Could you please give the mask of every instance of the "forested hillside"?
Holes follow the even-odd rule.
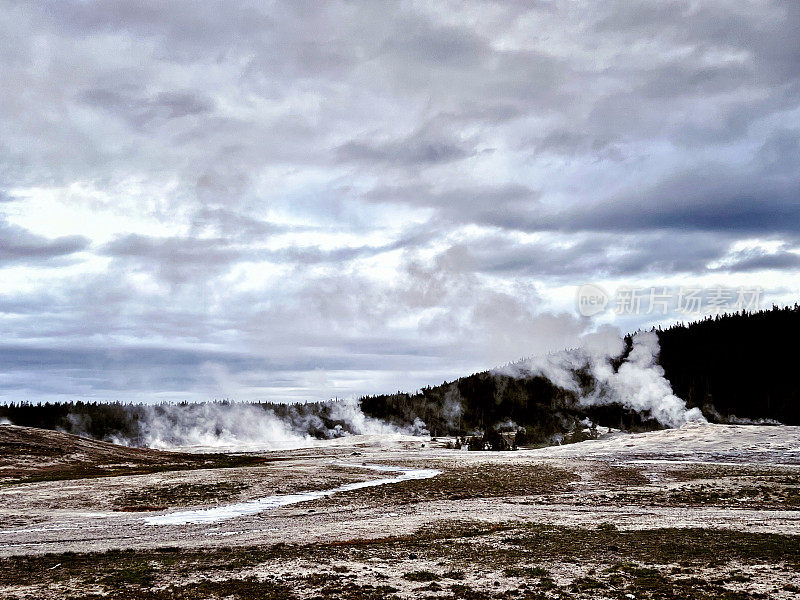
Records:
[[[800,335],[800,305],[757,312],[714,316],[687,325],[679,324],[664,330],[655,330],[661,346],[659,362],[676,395],[687,401],[687,408],[699,407],[709,421],[748,420],[773,420],[788,424],[800,424],[800,380],[796,377],[798,353],[795,347]],[[559,388],[543,377],[514,378],[490,372],[484,372],[425,389],[416,394],[399,394],[364,397],[361,404],[366,414],[399,422],[418,416],[427,423],[432,432],[463,432],[497,426],[509,421],[526,429],[527,435],[537,441],[568,430],[577,420],[587,418],[602,426],[636,429],[659,427],[649,417],[618,406],[580,406],[576,393]],[[594,386],[590,375],[577,373],[583,390],[588,391]],[[452,418],[458,405],[462,410],[456,419]],[[628,335],[626,353],[630,351],[631,339]]]
[[[798,375],[800,332],[800,305],[748,314],[735,314],[706,319],[687,326],[677,326],[658,332],[661,348],[660,363],[676,394],[687,401],[688,405],[701,407],[709,418],[714,418],[714,409],[724,416],[752,419],[773,419],[786,424],[800,424],[800,381]]]

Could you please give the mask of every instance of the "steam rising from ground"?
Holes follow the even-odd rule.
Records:
[[[143,419],[140,423],[140,435],[134,440],[125,438],[112,440],[118,443],[141,445],[153,448],[168,449],[179,447],[195,447],[219,449],[276,449],[300,447],[309,443],[312,438],[306,433],[301,433],[279,418],[271,410],[264,410],[256,405],[236,404],[198,404],[186,405],[146,406]]]
[[[338,436],[341,429],[357,434],[365,434],[369,435],[403,433],[426,434],[425,424],[418,420],[409,428],[402,430],[382,420],[366,416],[363,412],[357,400],[352,399],[337,401],[332,404],[331,418],[344,424],[339,430],[335,428],[331,433]]]
[[[671,386],[657,360],[660,348],[657,335],[653,332],[637,332],[632,339],[632,349],[616,371],[612,361],[621,357],[625,349],[624,341],[615,328],[607,327],[586,336],[582,347],[520,362],[504,369],[505,374],[516,376],[540,375],[549,379],[555,384],[576,394],[583,406],[610,404],[618,404],[642,414],[648,414],[666,427],[678,427],[690,421],[706,422],[699,408],[688,409],[685,402],[673,394]],[[596,383],[589,393],[579,385],[577,378],[578,372],[588,372]]]
[[[715,422],[737,425],[783,425],[780,421],[773,419],[765,418],[751,419],[738,417],[734,415],[725,416],[719,413],[713,405],[706,405],[704,408],[707,414],[709,414]]]
[[[331,401],[327,406],[328,411],[324,418],[319,414],[305,412],[289,406],[286,415],[278,415],[272,410],[255,404],[217,403],[145,406],[138,408],[138,436],[112,436],[111,442],[162,449],[189,448],[220,450],[262,450],[295,448],[312,445],[318,438],[333,438],[356,434],[395,434],[399,433],[419,435],[428,434],[421,420],[406,428],[395,427],[383,421],[366,416],[361,410],[357,399]],[[73,433],[80,433],[81,424],[73,422]]]

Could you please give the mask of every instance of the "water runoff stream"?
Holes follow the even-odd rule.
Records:
[[[334,494],[365,488],[394,484],[406,481],[432,478],[442,473],[434,469],[418,469],[380,465],[340,465],[343,466],[367,469],[375,471],[395,473],[395,476],[346,484],[326,490],[268,496],[244,502],[218,506],[202,509],[180,511],[148,517],[144,522],[150,525],[175,525],[212,523],[260,513],[272,509],[293,504],[311,501],[330,496]]]

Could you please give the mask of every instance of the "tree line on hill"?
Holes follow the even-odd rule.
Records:
[[[795,376],[797,351],[792,348],[800,336],[800,304],[751,313],[721,314],[688,324],[676,324],[666,329],[654,329],[660,344],[659,363],[676,396],[685,400],[688,408],[699,407],[710,422],[777,422],[794,425],[800,424],[800,380]],[[368,415],[399,424],[417,416],[424,420],[432,434],[462,435],[477,430],[515,428],[527,443],[540,444],[582,431],[582,423],[636,431],[657,429],[661,426],[647,414],[641,414],[617,404],[584,406],[575,392],[561,388],[543,376],[511,377],[502,373],[487,371],[421,390],[415,394],[401,393],[362,397],[362,410]],[[594,384],[589,373],[575,373],[582,391],[589,391]],[[633,338],[625,337],[625,350],[613,366],[617,369],[631,350]]]

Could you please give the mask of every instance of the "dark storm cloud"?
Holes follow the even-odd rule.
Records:
[[[32,233],[24,228],[6,223],[0,219],[0,266],[19,263],[34,264],[44,264],[53,259],[62,258],[86,250],[90,244],[90,240],[82,236],[63,236],[55,238],[46,238]]]
[[[436,208],[444,215],[458,222],[468,222],[521,231],[540,232],[627,232],[663,230],[721,232],[734,232],[769,235],[777,233],[790,234],[800,230],[800,180],[793,176],[788,180],[770,181],[766,175],[755,179],[733,171],[711,166],[707,169],[675,174],[651,187],[560,210],[545,205],[540,201],[541,193],[522,186],[459,188],[442,192],[422,186],[402,188],[376,188],[363,196],[368,201],[412,204]]]
[[[754,179],[740,172],[711,166],[706,169],[699,169],[673,175],[654,186],[608,199],[559,211],[546,210],[519,210],[486,214],[488,223],[510,229],[530,231],[558,231],[567,232],[590,231],[605,232],[612,231],[693,230],[713,232],[739,232],[744,235],[755,234],[769,235],[777,233],[792,234],[800,229],[800,181],[796,176],[776,181],[764,176]]]
[[[222,353],[202,352],[184,350],[151,348],[129,349],[120,348],[110,351],[99,348],[76,348],[64,349],[25,347],[2,345],[0,349],[0,360],[9,369],[27,369],[38,365],[47,364],[57,369],[82,368],[119,368],[127,364],[135,364],[141,367],[165,366],[178,367],[197,367],[208,361],[223,361],[238,368],[252,367],[254,363],[252,357],[231,355]]]
[[[136,95],[132,90],[126,93],[125,91],[98,88],[85,91],[79,96],[79,100],[108,112],[113,115],[127,120],[135,127],[155,126],[164,121],[211,112],[215,106],[211,100],[193,91],[174,91],[160,92],[152,96],[144,97]]]
[[[762,250],[754,250],[737,252],[729,259],[731,264],[727,268],[733,272],[744,272],[770,270],[797,270],[800,266],[800,254],[783,250],[773,253],[769,253]]]
[[[103,253],[133,264],[138,264],[143,269],[152,270],[170,282],[181,283],[194,280],[201,281],[210,274],[222,271],[243,256],[244,252],[240,249],[230,246],[226,240],[170,237],[171,238],[157,238],[131,234],[108,243],[102,250]]]
[[[233,211],[220,208],[203,208],[196,213],[192,221],[192,228],[194,232],[201,233],[209,229],[228,239],[242,237],[252,240],[265,239],[272,235],[302,228],[289,228],[255,218]]]
[[[287,263],[299,266],[325,263],[342,264],[361,258],[366,258],[389,252],[411,248],[415,248],[433,239],[433,232],[423,231],[421,233],[404,236],[388,244],[375,246],[356,246],[331,250],[325,250],[315,246],[290,248],[274,251],[263,251],[258,254],[274,262]]]
[[[230,7],[224,2],[209,0],[192,4],[167,4],[151,0],[133,3],[117,0],[107,2],[57,1],[42,2],[42,16],[51,20],[52,25],[76,35],[115,33],[123,33],[134,39],[156,38],[166,45],[180,41],[182,46],[198,49],[212,48],[224,42],[236,44],[237,39],[247,39],[251,36],[258,36],[273,29],[276,25],[275,21],[261,11],[244,4],[237,7]]]
[[[646,234],[576,234],[567,246],[557,238],[538,242],[522,242],[509,239],[501,235],[493,235],[455,245],[449,250],[461,255],[465,269],[506,278],[528,278],[572,282],[579,280],[597,280],[603,277],[622,277],[648,275],[699,274],[713,270],[711,266],[724,259],[731,263],[730,271],[742,270],[738,261],[750,260],[757,256],[764,261],[754,263],[754,269],[763,264],[767,268],[776,268],[780,263],[788,268],[792,263],[788,253],[785,257],[745,254],[730,255],[730,247],[737,238],[725,233],[712,234],[688,231],[683,233],[669,232],[654,232]]]
[[[455,220],[480,223],[483,218],[490,218],[491,214],[515,210],[524,212],[539,207],[539,192],[523,185],[515,184],[497,186],[487,185],[477,185],[469,187],[457,187],[445,190],[436,190],[424,185],[398,186],[383,186],[375,188],[364,194],[363,198],[369,202],[388,203],[434,208]]]
[[[597,137],[581,132],[565,129],[552,131],[543,137],[538,139],[526,140],[525,145],[534,147],[537,153],[548,153],[575,156],[592,152],[599,153],[605,151],[614,143],[615,139],[610,137]]]
[[[433,229],[422,227],[417,231],[401,236],[389,243],[382,245],[357,245],[332,249],[324,249],[315,245],[295,246],[274,250],[253,245],[256,241],[266,239],[272,234],[305,229],[272,226],[262,221],[243,219],[228,212],[216,210],[202,213],[212,217],[218,225],[221,219],[223,231],[229,226],[237,225],[237,231],[226,231],[226,237],[214,238],[179,237],[154,237],[132,234],[115,239],[99,250],[104,255],[115,258],[126,266],[152,273],[173,284],[201,283],[223,273],[231,266],[240,261],[268,261],[272,263],[284,263],[300,267],[319,264],[344,264],[360,258],[366,258],[393,251],[414,248],[431,240],[437,234]]]
[[[224,364],[232,373],[256,370],[273,371],[290,369],[307,370],[322,366],[328,369],[349,368],[374,368],[378,357],[363,352],[357,360],[351,357],[326,357],[322,363],[318,357],[274,357],[264,359],[245,354],[172,348],[144,347],[119,347],[114,349],[70,347],[60,348],[43,348],[0,345],[0,362],[9,370],[27,370],[49,364],[53,369],[122,370],[129,366],[145,369],[157,367],[168,369],[182,369],[201,368],[207,363]]]
[[[788,73],[778,68],[767,72],[761,71],[762,76],[778,75],[782,80],[786,75],[800,73],[796,64],[791,65],[792,59],[798,55],[798,49],[788,44],[800,21],[800,9],[793,3],[770,2],[733,7],[724,2],[711,1],[700,3],[693,3],[686,0],[670,0],[659,2],[651,2],[644,0],[615,0],[604,4],[601,10],[604,14],[593,21],[593,28],[600,33],[622,35],[626,40],[651,39],[675,43],[687,43],[703,41],[706,48],[745,48],[751,51],[759,61],[775,66],[791,67]]]
[[[473,68],[481,66],[491,50],[487,41],[471,32],[455,27],[435,27],[422,20],[406,19],[381,45],[381,52],[416,65],[427,65],[433,68]]]
[[[337,154],[343,161],[359,161],[373,164],[378,163],[409,165],[420,165],[452,162],[471,155],[474,151],[465,144],[449,140],[441,139],[425,134],[416,134],[406,138],[379,143],[368,141],[351,141],[337,148]]]

